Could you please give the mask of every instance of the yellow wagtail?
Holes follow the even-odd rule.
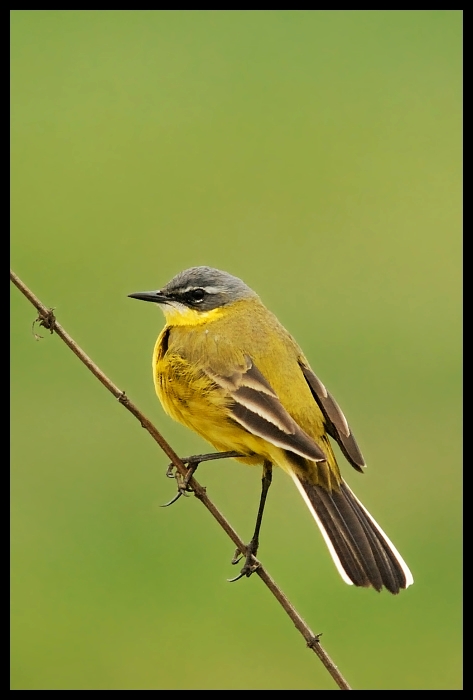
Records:
[[[280,466],[290,475],[314,517],[341,576],[346,583],[380,590],[383,586],[394,594],[413,583],[411,572],[394,546],[342,478],[328,436],[337,442],[349,463],[361,473],[364,460],[342,411],[312,370],[297,343],[249,287],[241,280],[225,272],[208,267],[194,267],[179,273],[161,290],[130,294],[134,298],[156,303],[164,312],[166,324],[156,343],[153,356],[153,372],[156,391],[164,409],[171,417],[200,434],[224,456],[232,455],[242,463],[263,465],[262,491],[254,535],[247,548],[245,564],[237,578],[250,575],[258,565],[253,558],[257,551],[260,525],[274,465]]]

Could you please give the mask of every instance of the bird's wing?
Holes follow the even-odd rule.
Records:
[[[330,436],[337,441],[343,453],[351,465],[358,471],[362,472],[362,468],[365,464],[363,456],[351,431],[344,415],[337,403],[322,383],[308,366],[301,360],[298,361],[300,366],[314,398],[325,418],[327,431]]]
[[[254,364],[250,357],[245,356],[245,363],[239,367],[230,375],[219,372],[215,372],[208,368],[204,371],[214,383],[223,388],[232,401],[228,408],[231,418],[248,431],[253,434],[266,440],[276,446],[282,448],[312,461],[326,461],[326,456],[323,451],[312,438],[301,429],[282,405],[277,395],[263,375]]]

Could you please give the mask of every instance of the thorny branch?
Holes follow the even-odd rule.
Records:
[[[187,470],[184,464],[169,444],[155,427],[126,395],[124,391],[120,390],[102,371],[78,345],[57,321],[52,309],[46,307],[11,269],[10,278],[13,283],[38,311],[37,323],[52,333],[56,333],[82,362],[125,408],[133,414],[165,453],[177,470],[184,478],[187,474]],[[340,689],[351,690],[351,688],[320,643],[320,636],[313,633],[288,599],[260,562],[255,572],[266,585],[283,608],[305,640],[308,647],[312,649],[321,661]],[[210,512],[243,555],[246,555],[246,546],[234,529],[208,496],[205,489],[192,477],[189,482],[189,486],[195,495]]]

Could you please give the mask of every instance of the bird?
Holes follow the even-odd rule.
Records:
[[[252,574],[260,564],[256,558],[263,513],[275,465],[290,476],[316,522],[341,577],[348,584],[396,593],[414,583],[412,574],[397,549],[352,491],[341,474],[331,443],[335,441],[349,464],[358,472],[363,472],[365,461],[347,421],[336,401],[316,375],[296,341],[249,286],[232,274],[207,266],[195,266],[180,272],[163,287],[153,291],[132,293],[129,297],[157,304],[164,313],[165,325],[155,344],[152,361],[155,390],[165,412],[175,420],[199,434],[218,451],[213,455],[204,455],[202,460],[230,456],[242,463],[262,466],[262,488],[254,534],[246,549],[245,563],[235,580]],[[231,563],[240,561],[236,555]]]

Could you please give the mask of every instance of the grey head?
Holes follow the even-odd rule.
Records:
[[[206,266],[199,266],[187,269],[179,273],[160,290],[130,294],[130,297],[162,304],[176,306],[180,305],[201,311],[207,311],[227,305],[243,299],[257,297],[256,293],[238,278],[226,272]]]

